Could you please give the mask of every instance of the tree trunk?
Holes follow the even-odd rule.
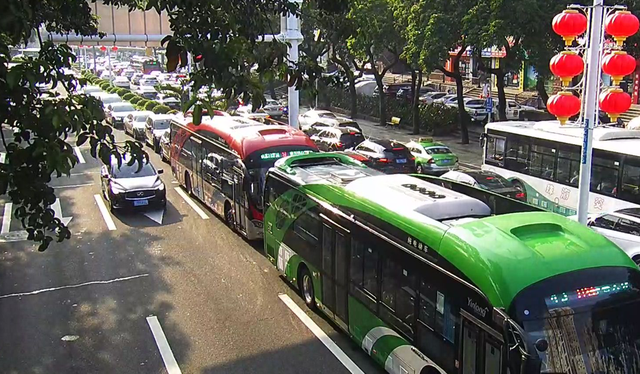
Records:
[[[379,95],[378,94],[379,102],[379,126],[385,126],[387,120],[386,105],[386,96],[384,93],[383,76],[376,70],[374,58],[370,55],[370,61],[378,89]]]
[[[500,121],[507,121],[506,110],[507,105],[506,104],[505,84],[504,80],[505,76],[505,72],[501,69],[495,73],[496,79],[496,83],[498,94],[498,113]]]
[[[347,70],[347,76],[349,85],[350,105],[350,114],[351,118],[355,119],[357,115],[357,95],[355,85],[355,78],[351,70]]]
[[[545,79],[538,75],[536,85],[536,89],[540,98],[542,99],[545,104],[549,100],[549,96],[546,90],[545,83]]]
[[[268,82],[268,90],[272,100],[277,100],[277,97],[273,80],[272,80]],[[317,93],[316,94],[317,96]]]
[[[418,69],[417,78],[417,82],[416,87],[413,92],[412,99],[412,125],[413,129],[412,134],[417,135],[420,133],[419,98],[420,89],[422,84],[422,71]],[[412,80],[415,75],[415,70],[412,74]]]
[[[469,144],[468,121],[470,117],[466,111],[464,106],[463,93],[463,82],[461,74],[459,72],[455,72],[453,76],[456,82],[457,98],[458,107],[459,111],[459,115],[461,135],[461,144]]]

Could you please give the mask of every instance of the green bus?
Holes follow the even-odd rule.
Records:
[[[605,238],[578,223],[530,205],[464,185],[427,176],[383,175],[344,155],[332,152],[282,158],[268,172],[265,184],[264,246],[267,256],[289,282],[298,288],[307,306],[319,309],[389,373],[441,374],[640,373],[640,270],[621,250]]]

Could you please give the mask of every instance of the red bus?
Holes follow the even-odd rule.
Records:
[[[291,155],[305,154],[318,151],[316,145],[300,130],[281,125],[267,125],[241,117],[231,116],[215,116],[204,118],[201,124],[197,126],[192,123],[190,118],[177,118],[172,121],[170,134],[171,140],[170,162],[173,174],[186,191],[199,199],[225,220],[228,225],[250,240],[262,238],[263,200],[263,190],[266,173],[277,159]]]

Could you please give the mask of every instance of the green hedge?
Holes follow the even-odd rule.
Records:
[[[171,109],[171,108],[165,105],[159,104],[153,108],[153,112],[157,114],[167,114]]]
[[[438,104],[431,104],[427,105],[420,105],[419,110],[419,116],[420,126],[423,131],[436,135],[444,135],[449,134],[458,129],[458,109]],[[412,121],[412,115],[411,104],[404,100],[400,100],[393,98],[386,98],[388,121],[392,117],[397,117],[401,118],[401,126],[407,127],[411,127]],[[350,99],[349,92],[343,89],[332,87],[327,87],[320,92],[319,100],[329,104],[329,105],[341,108],[345,110],[350,110]],[[357,113],[379,118],[380,114],[378,97],[373,97],[358,95],[357,100]]]
[[[129,99],[125,99],[127,100],[131,103],[135,105],[143,99],[136,95],[135,95]]]
[[[154,101],[149,101],[144,105],[144,109],[149,111],[153,111],[154,108],[160,104]]]
[[[170,110],[166,113],[169,114],[177,114],[178,112],[177,110],[173,109],[171,110]]]
[[[137,96],[133,93],[129,91],[123,95],[122,98],[127,101],[131,102],[131,100]]]
[[[125,98],[123,97],[127,94],[131,91],[125,88],[118,88],[116,92],[119,96]]]
[[[99,86],[101,89],[106,91],[110,87],[110,83],[108,82],[101,82],[100,81]]]

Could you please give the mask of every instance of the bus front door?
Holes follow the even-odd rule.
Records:
[[[349,262],[350,232],[346,229],[335,223],[322,214],[319,215],[323,218],[322,253],[322,303],[321,307],[325,313],[334,319],[334,321],[348,332],[348,276]]]
[[[202,168],[203,156],[202,142],[198,139],[194,137],[191,137],[192,145],[192,175],[191,186],[193,194],[198,197],[202,201],[204,201]]]
[[[244,172],[239,167],[235,166],[233,168],[233,208],[235,224],[235,228],[241,232],[246,234],[246,221],[247,201],[246,194],[243,188],[244,184]]]
[[[461,333],[462,337],[459,352],[460,374],[502,374],[506,373],[506,357],[504,357],[504,346],[503,339],[500,334],[462,309],[461,311],[462,329]]]

